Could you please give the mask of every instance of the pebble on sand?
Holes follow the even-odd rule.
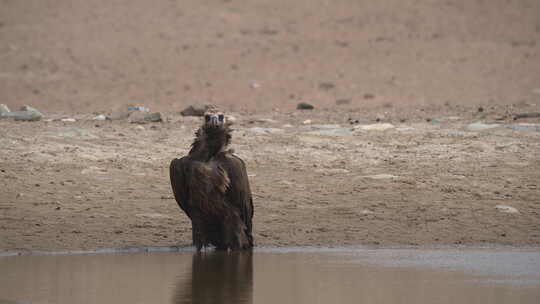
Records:
[[[8,113],[9,109],[4,105],[3,109],[0,113],[0,118],[12,118],[17,121],[37,121],[42,119],[43,115],[43,114],[36,109],[32,107],[24,105],[19,111],[9,112]]]
[[[496,205],[495,208],[499,211],[505,213],[511,213],[515,214],[520,212],[515,208],[507,205]]]
[[[474,131],[478,131],[490,129],[495,128],[501,126],[497,124],[487,124],[480,122],[475,122],[475,123],[468,124],[466,128],[469,130]]]
[[[191,105],[187,107],[179,113],[183,116],[203,116],[206,111],[212,108],[213,108],[213,106],[206,104],[194,104],[196,105]]]
[[[163,120],[160,112],[149,113],[141,112],[135,112],[130,115],[130,122],[132,123],[143,124],[151,122],[162,122]]]
[[[129,118],[131,112],[114,112],[106,117],[107,120],[123,120]]]
[[[297,109],[300,110],[313,110],[314,108],[314,106],[308,103],[304,102],[301,102],[297,104]]]
[[[10,111],[11,110],[7,107],[8,106],[4,104],[0,104],[0,116],[4,113],[9,113]]]
[[[147,107],[143,106],[128,106],[128,111],[135,111],[148,112],[151,110]]]
[[[384,131],[386,130],[395,128],[395,126],[389,123],[377,123],[379,124],[363,125],[359,125],[352,128],[359,130],[374,131]]]

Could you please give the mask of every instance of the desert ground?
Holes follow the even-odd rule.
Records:
[[[507,108],[479,111],[475,108],[452,107],[446,111],[426,109],[408,114],[406,109],[383,107],[367,111],[384,115],[385,122],[370,121],[368,114],[351,117],[360,122],[351,125],[345,117],[352,114],[348,111],[300,111],[259,115],[233,114],[236,120],[232,149],[246,161],[254,198],[254,236],[258,246],[314,245],[327,246],[354,245],[494,245],[538,245],[540,241],[540,125],[538,120],[518,123],[501,119]],[[31,122],[0,121],[1,167],[1,200],[0,249],[87,249],[149,246],[189,245],[191,238],[191,224],[173,199],[168,173],[169,161],[186,154],[201,119],[170,113],[162,123],[133,124],[129,120],[97,121],[79,115],[76,122],[49,121]],[[480,120],[494,123],[477,124]],[[533,108],[525,105],[522,111]],[[526,129],[511,129],[518,126]]]
[[[0,118],[0,250],[79,249],[187,245],[191,242],[191,225],[173,199],[167,170],[171,159],[185,155],[201,119],[178,114],[189,104],[214,104],[235,119],[232,148],[246,161],[255,203],[254,232],[256,246],[281,246],[298,245],[331,246],[356,245],[395,246],[497,245],[540,246],[540,118],[513,119],[516,114],[540,111],[540,2],[533,0],[510,1],[357,0],[237,1],[198,0],[174,1],[0,1],[0,102],[13,110],[28,104],[44,113],[42,120],[29,123]],[[136,123],[125,114],[129,105],[141,105],[162,113],[163,122]],[[300,101],[314,105],[314,110],[296,110]],[[100,114],[114,119],[94,120]]]

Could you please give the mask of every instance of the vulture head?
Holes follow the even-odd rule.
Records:
[[[216,111],[212,110],[214,111],[207,111],[204,116],[204,128],[207,129],[213,130],[220,129],[224,129],[227,125],[225,116],[222,112]]]

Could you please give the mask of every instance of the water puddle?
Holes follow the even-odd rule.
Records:
[[[231,253],[211,252],[195,253],[192,249],[178,248],[147,248],[142,250],[128,249],[118,254],[111,250],[103,250],[92,253],[74,252],[79,254],[37,254],[4,256],[0,257],[0,303],[234,303],[540,303],[540,250],[536,248],[528,249],[458,249],[452,248],[432,249],[302,248],[258,249],[252,253],[248,252]]]

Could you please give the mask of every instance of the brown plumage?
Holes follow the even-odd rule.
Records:
[[[253,247],[252,229],[253,203],[246,168],[243,161],[226,148],[231,138],[231,130],[222,113],[205,113],[205,121],[196,133],[196,137],[187,156],[171,161],[170,172],[171,183],[175,198],[181,208],[192,221],[192,230],[193,242],[197,249],[211,245],[221,250],[229,250],[248,249]]]

